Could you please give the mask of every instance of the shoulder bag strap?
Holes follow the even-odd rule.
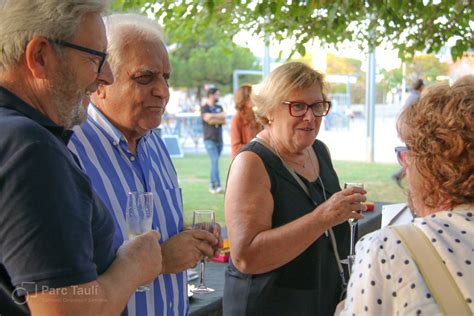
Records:
[[[444,315],[472,315],[469,307],[465,301],[456,283],[436,250],[421,230],[413,224],[408,225],[388,226],[398,234],[404,245],[409,252],[415,262],[435,300],[438,304]]]

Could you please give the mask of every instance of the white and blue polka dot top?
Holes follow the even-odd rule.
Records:
[[[344,309],[340,315],[440,315],[441,311],[431,294],[422,276],[414,262],[397,235],[388,228],[384,228],[363,237],[356,245],[356,259],[348,286],[348,291]],[[413,223],[424,232],[439,254],[459,288],[463,296],[474,315],[474,271],[473,267],[474,257],[474,205],[460,205],[451,210],[439,212],[420,218],[415,219]]]

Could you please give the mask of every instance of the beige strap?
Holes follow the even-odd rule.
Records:
[[[421,273],[433,297],[440,307],[441,310],[444,315],[472,315],[471,311],[452,276],[446,267],[438,253],[426,236],[419,228],[412,224],[407,225],[393,226],[388,226],[397,233],[412,257]]]

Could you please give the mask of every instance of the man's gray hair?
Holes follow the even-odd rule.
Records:
[[[103,18],[106,27],[108,42],[108,61],[115,76],[123,61],[123,52],[125,47],[132,45],[137,42],[160,42],[164,44],[164,35],[163,28],[155,21],[144,16],[136,14],[114,14]]]
[[[106,6],[106,0],[0,0],[0,70],[7,70],[19,64],[27,43],[35,36],[43,36],[52,39],[65,39],[74,35],[78,29],[83,15],[87,13],[96,12],[100,13],[104,11]]]

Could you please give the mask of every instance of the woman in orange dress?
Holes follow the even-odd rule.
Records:
[[[252,109],[252,105],[250,100],[250,96],[252,92],[252,86],[249,84],[243,84],[239,86],[234,95],[236,113],[232,118],[230,128],[231,147],[232,153],[232,158],[233,160],[242,147],[251,141],[256,135],[259,132],[263,129],[262,125],[256,121],[254,113]]]

